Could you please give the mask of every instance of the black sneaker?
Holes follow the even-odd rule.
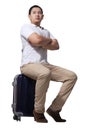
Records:
[[[56,122],[66,122],[66,120],[61,118],[60,114],[58,113],[61,111],[54,111],[49,108],[48,107],[47,112]]]
[[[34,111],[33,110],[34,119],[36,122],[43,123],[47,123],[48,122],[43,113],[38,113]]]

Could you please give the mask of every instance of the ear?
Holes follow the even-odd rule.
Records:
[[[42,20],[44,17],[44,15],[42,15]]]

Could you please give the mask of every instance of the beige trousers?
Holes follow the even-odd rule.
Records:
[[[63,106],[71,92],[74,86],[77,79],[77,77],[75,73],[69,70],[62,68],[58,66],[56,66],[46,63],[31,63],[27,64],[20,68],[21,69],[21,73],[23,73],[23,74],[36,80],[35,93],[35,103],[34,107],[35,111],[39,113],[43,113],[45,110],[46,93],[49,86],[49,84],[50,80],[54,81],[61,82],[63,83],[58,94],[55,98],[50,106],[51,109],[55,111],[57,110],[61,110]]]

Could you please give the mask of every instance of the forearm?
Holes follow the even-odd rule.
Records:
[[[36,33],[34,33],[30,35],[28,39],[29,43],[30,43],[34,46],[40,46],[46,49],[55,50],[59,49],[59,45],[57,40],[56,39],[52,39],[50,38],[44,37]]]
[[[47,38],[37,34],[38,33],[34,33],[30,35],[28,39],[29,43],[30,43],[34,46],[42,46],[46,45],[51,44],[52,40],[51,38]]]
[[[39,39],[38,45],[43,47],[43,48],[51,50],[55,50],[59,49],[59,44],[57,40],[55,39],[53,39],[45,37],[38,35],[39,36],[38,40]]]
[[[41,47],[45,46],[50,45],[52,41],[52,39],[51,38],[47,38],[42,36],[40,36],[39,41],[39,45],[43,46]]]
[[[59,44],[57,40],[55,39],[53,39],[50,44],[43,45],[42,47],[46,49],[52,50],[56,50],[59,49]]]

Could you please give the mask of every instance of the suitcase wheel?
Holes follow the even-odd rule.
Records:
[[[14,114],[13,119],[17,121],[21,121],[21,117],[16,115],[15,116]]]

